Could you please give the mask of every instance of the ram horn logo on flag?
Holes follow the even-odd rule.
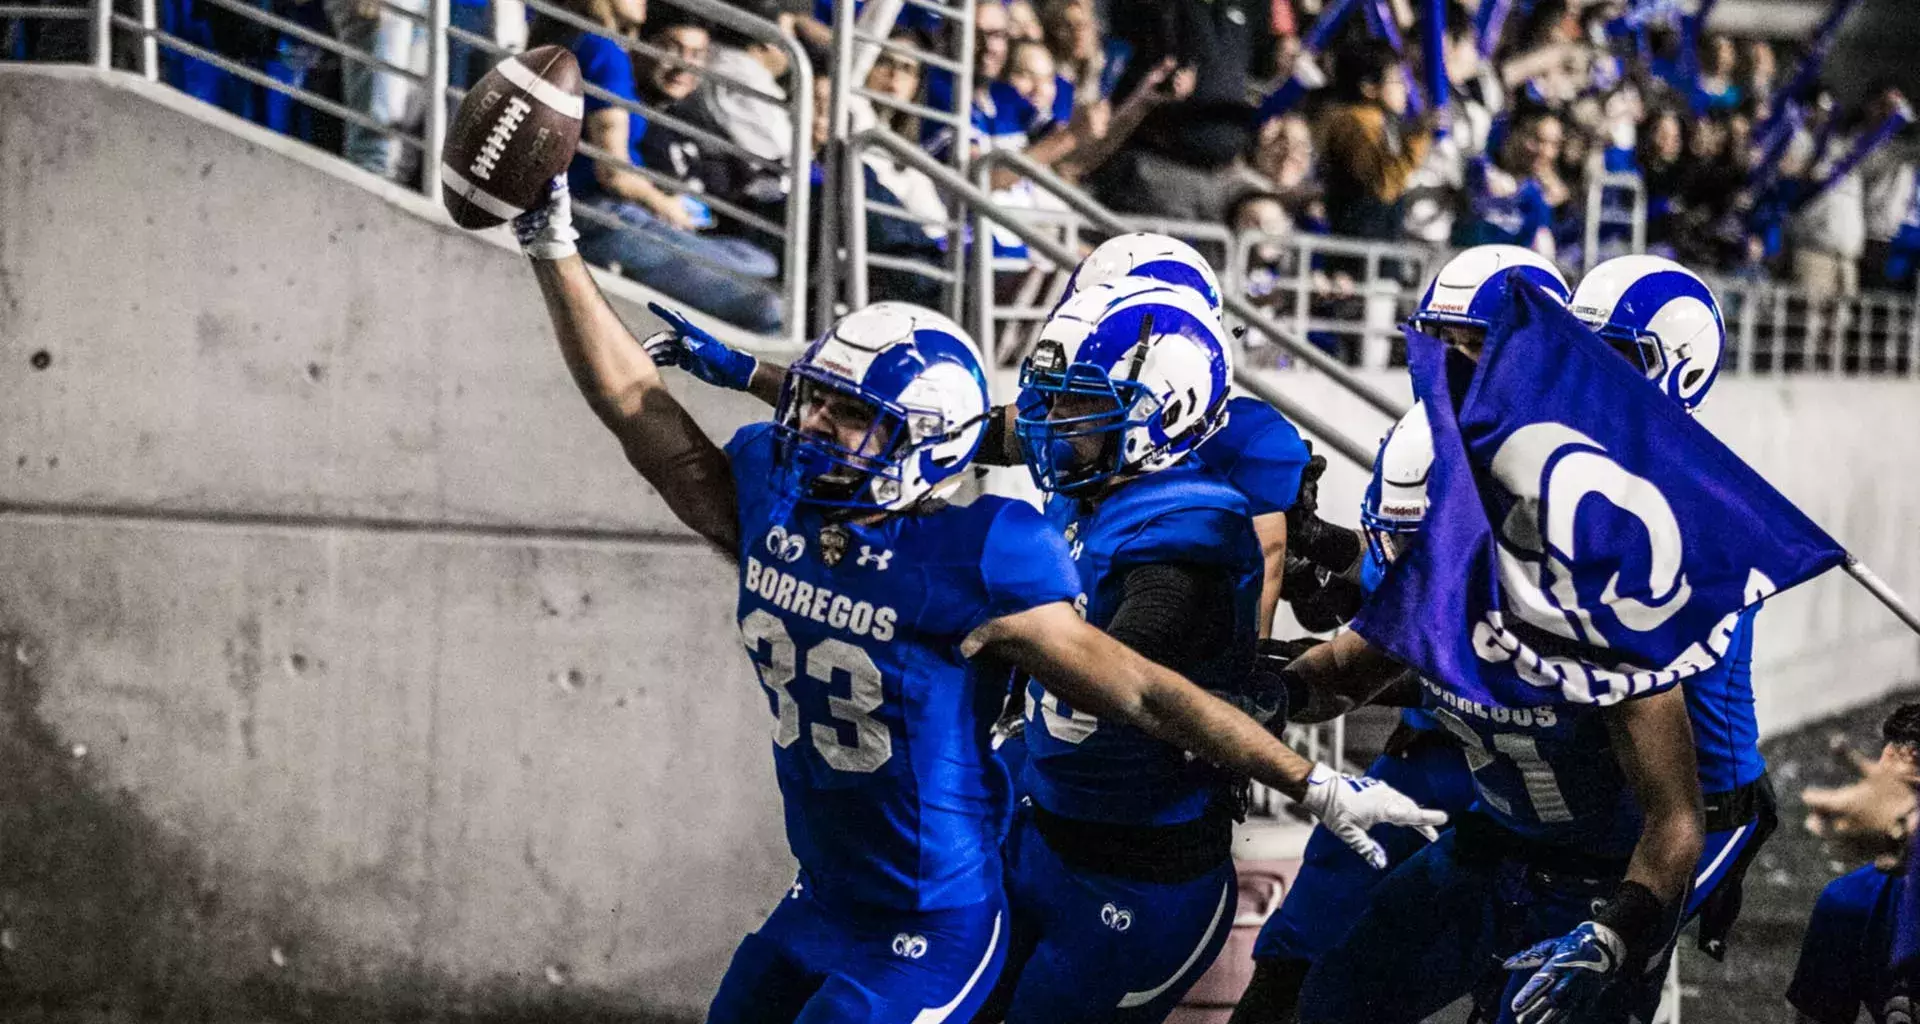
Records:
[[[1491,332],[1477,367],[1433,338],[1408,330],[1409,360],[1416,395],[1426,406],[1434,443],[1428,510],[1420,541],[1395,563],[1353,623],[1372,644],[1465,698],[1511,707],[1571,702],[1603,705],[1668,688],[1720,659],[1742,609],[1842,563],[1846,555],[1836,542],[1550,297],[1528,282],[1511,287],[1506,322]]]

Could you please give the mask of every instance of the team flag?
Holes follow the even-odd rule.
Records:
[[[1426,406],[1435,444],[1423,538],[1395,563],[1352,624],[1367,641],[1468,700],[1517,707],[1569,702],[1605,705],[1670,687],[1720,659],[1742,609],[1840,564],[1846,555],[1835,541],[1553,299],[1528,282],[1509,288],[1510,312],[1490,334],[1477,366],[1436,340],[1408,330],[1409,361],[1416,395]]]

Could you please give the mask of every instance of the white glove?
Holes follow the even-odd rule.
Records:
[[[1447,824],[1445,812],[1422,808],[1408,797],[1379,780],[1363,776],[1357,777],[1337,772],[1323,764],[1316,764],[1309,777],[1307,793],[1301,802],[1322,824],[1377,869],[1385,869],[1388,859],[1385,850],[1366,833],[1374,825],[1389,824],[1414,828],[1430,841],[1438,839],[1437,826]]]
[[[576,242],[580,235],[572,224],[570,195],[566,175],[562,173],[553,180],[546,205],[529,210],[513,219],[512,226],[523,253],[533,259],[556,260],[577,254]]]

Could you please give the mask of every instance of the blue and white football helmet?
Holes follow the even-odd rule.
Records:
[[[1536,284],[1564,304],[1571,298],[1571,289],[1552,262],[1529,249],[1514,245],[1490,244],[1465,249],[1443,265],[1428,286],[1410,320],[1415,328],[1431,334],[1441,327],[1468,327],[1486,331],[1506,307],[1506,278],[1513,274]]]
[[[1117,235],[1097,246],[1078,266],[1069,280],[1057,311],[1082,290],[1125,277],[1139,277],[1193,289],[1200,294],[1216,317],[1222,310],[1222,293],[1216,274],[1204,258],[1189,244],[1167,235],[1147,231]]]
[[[1363,500],[1360,518],[1370,551],[1382,565],[1391,564],[1420,532],[1429,507],[1427,484],[1433,458],[1433,440],[1424,404],[1417,402],[1384,437]]]
[[[1176,464],[1225,424],[1232,372],[1231,349],[1218,318],[1194,289],[1137,277],[1125,277],[1083,289],[1048,318],[1033,352],[1022,365],[1015,431],[1036,485],[1048,493],[1081,494],[1096,490],[1115,477],[1145,475]]]
[[[777,465],[788,475],[783,485],[798,503],[862,512],[904,511],[926,498],[944,496],[961,482],[982,438],[990,402],[978,349],[965,331],[945,316],[912,304],[884,301],[845,316],[790,365],[776,410]],[[852,447],[803,429],[810,412],[840,395],[870,417],[862,443]]]
[[[1670,259],[1652,255],[1626,255],[1607,260],[1588,273],[1574,294],[1570,310],[1638,368],[1657,388],[1691,412],[1699,407],[1717,376],[1727,339],[1723,316],[1712,291],[1698,275]]]

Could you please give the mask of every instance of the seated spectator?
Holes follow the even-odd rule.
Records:
[[[1261,127],[1248,184],[1255,194],[1263,195],[1280,203],[1292,228],[1325,235],[1328,229],[1323,193],[1318,177],[1311,129],[1302,114],[1290,113],[1269,120]]]
[[[1537,109],[1517,116],[1495,158],[1480,157],[1470,162],[1467,175],[1467,211],[1455,241],[1457,246],[1500,243],[1526,246],[1551,259],[1556,253],[1552,231],[1556,201],[1564,202],[1566,190],[1553,170],[1563,135],[1562,124],[1553,113]]]
[[[767,160],[786,162],[794,146],[794,130],[781,80],[788,74],[791,62],[787,49],[720,25],[712,28],[712,53],[709,61],[714,99],[731,139],[752,154]],[[789,33],[795,16],[781,8],[777,0],[759,0],[755,3],[735,3],[749,12],[779,24]]]
[[[610,155],[606,160],[577,155],[568,173],[575,200],[582,256],[593,263],[618,266],[621,272],[681,302],[747,328],[767,332],[779,329],[782,317],[780,297],[768,281],[778,272],[773,256],[738,239],[706,237],[696,232],[697,217],[681,196],[670,194],[636,169],[646,166],[641,143],[650,126],[647,118],[588,93],[582,142]],[[636,37],[646,19],[646,0],[570,0],[570,10],[599,24],[606,34],[582,32],[556,19],[540,18],[530,32],[531,45],[567,44],[580,63],[583,80],[626,102],[637,104],[639,94],[631,54],[617,39]]]
[[[869,252],[912,259],[938,268],[943,260],[944,234],[930,234],[922,224],[870,206],[865,219],[864,235]],[[939,308],[942,298],[942,284],[936,279],[899,268],[868,266],[867,281],[870,301],[906,301]],[[825,180],[818,161],[825,157],[825,147],[830,136],[832,79],[825,73],[814,77],[812,142],[814,163],[810,179],[814,194],[810,210],[818,233],[819,219],[828,209],[820,190]],[[912,209],[904,199],[890,190],[870,154],[862,166],[865,193],[868,203]]]
[[[923,231],[930,239],[943,240],[948,231],[939,224],[950,216],[935,182],[923,172],[894,158],[889,152],[878,147],[868,147],[863,158],[867,168],[881,187],[895,196],[901,206],[931,223],[923,225]],[[921,85],[921,66],[918,60],[901,50],[882,50],[867,74],[867,90],[903,102],[917,102]],[[909,140],[917,136],[917,117],[898,108],[871,102],[856,94],[850,97],[853,126],[855,132],[878,126]],[[919,45],[917,33],[898,29],[889,38],[896,43]]]
[[[375,126],[351,122],[345,124],[343,157],[361,168],[392,181],[406,181],[416,173],[419,153],[382,129],[415,130],[425,115],[424,93],[401,75],[355,60],[342,60],[342,89],[344,106],[368,116]],[[425,25],[400,13],[408,10],[424,17],[428,6],[425,0],[393,0],[397,10],[388,10],[382,0],[325,0],[325,11],[340,42],[391,65],[424,75],[428,56]]]
[[[1040,41],[1022,39],[1011,45],[1006,72],[1006,82],[1030,109],[1027,128],[1030,144],[1043,138],[1054,129],[1070,125],[1076,109],[1075,89],[1072,83],[1057,75],[1052,52]]]
[[[1691,86],[1689,98],[1690,106],[1696,117],[1732,111],[1740,106],[1744,95],[1735,78],[1737,67],[1737,53],[1734,43],[1724,36],[1709,36],[1701,41],[1698,51],[1699,68]]]
[[[1777,75],[1776,55],[1771,43],[1763,39],[1753,39],[1746,42],[1739,71],[1739,84],[1744,101],[1752,109],[1765,110],[1773,99]]]
[[[1375,239],[1401,238],[1404,216],[1402,200],[1412,173],[1426,157],[1432,142],[1431,111],[1409,126],[1402,123],[1408,104],[1408,92],[1399,55],[1385,43],[1375,43],[1341,59],[1337,72],[1341,103],[1330,110],[1321,123],[1324,151],[1323,178],[1333,234]]]
[[[669,9],[646,23],[639,38],[676,59],[670,60],[647,55],[634,55],[639,99],[665,116],[651,123],[639,140],[642,163],[681,181],[688,191],[680,199],[693,215],[695,229],[715,227],[714,212],[696,197],[711,196],[733,202],[743,201],[754,168],[716,141],[726,139],[723,117],[715,103],[713,90],[703,87],[703,70],[710,56],[710,34],[704,22]],[[684,130],[668,120],[693,130]]]
[[[1104,74],[1107,62],[1098,23],[1091,4],[1085,0],[1055,0],[1042,9],[1041,20],[1045,42],[1054,58],[1058,74],[1072,85],[1077,103],[1090,103],[1104,98]]]
[[[1007,6],[1009,39],[1011,43],[1026,41],[1045,44],[1045,33],[1035,6],[1032,0],[1007,0]]]

